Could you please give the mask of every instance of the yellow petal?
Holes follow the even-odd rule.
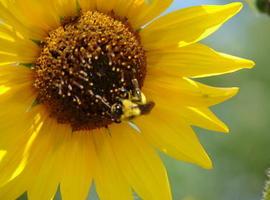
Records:
[[[26,67],[22,66],[1,66],[0,71],[0,85],[4,85],[8,87],[17,86],[15,85],[23,84],[27,84],[31,85],[33,82],[33,71]]]
[[[146,2],[140,1],[142,0],[137,0],[136,2],[133,0],[117,0],[117,1],[114,8],[114,12],[119,16],[123,17],[127,17],[128,14],[130,9],[133,8],[133,4],[136,4],[138,6],[142,5]]]
[[[43,108],[37,107],[30,113],[24,114],[25,116],[21,114],[19,115],[20,119],[14,118],[10,118],[8,122],[10,126],[5,128],[1,127],[1,130],[3,130],[0,135],[1,139],[0,144],[0,149],[6,151],[6,155],[1,160],[0,165],[0,169],[2,173],[0,175],[0,186],[13,179],[21,173],[24,169],[26,164],[26,160],[29,156],[28,151],[32,147],[33,143],[43,124],[43,121],[45,116],[43,112]],[[14,120],[12,125],[9,121]]]
[[[56,12],[58,17],[63,17],[76,16],[78,12],[78,7],[77,0],[53,0],[55,1],[51,1],[51,3],[55,8],[55,12]],[[45,2],[46,4],[46,0],[44,0]]]
[[[152,20],[157,17],[162,13],[172,4],[173,0],[151,0],[151,2],[147,2],[146,0],[130,0],[128,1],[133,1],[133,3],[129,9],[127,15],[127,17],[135,29],[137,29],[141,27]],[[120,4],[119,7],[121,6]]]
[[[192,107],[186,107],[188,108],[180,109],[180,111],[185,118],[186,121],[191,125],[199,126],[200,127],[215,131],[223,132],[228,133],[229,131],[228,127],[220,120],[216,117],[216,116],[210,109],[201,107],[200,108]]]
[[[43,35],[46,36],[46,33],[51,30],[58,27],[60,24],[60,19],[55,10],[52,3],[47,0],[41,0],[37,1],[33,0],[15,0],[17,1],[10,2],[8,6],[8,8],[12,10],[13,14],[18,17],[18,18],[22,23],[28,27],[34,27],[41,32],[43,32]]]
[[[25,112],[30,108],[36,97],[36,92],[33,87],[33,75],[31,70],[24,67],[18,66],[2,66],[0,69],[0,86],[8,89],[4,91],[6,92],[1,92],[0,99],[0,109],[2,113],[9,112],[9,114],[13,114],[15,117],[19,113]]]
[[[0,0],[0,3],[2,3],[6,6],[8,4],[9,0]]]
[[[25,38],[16,31],[16,28],[6,24],[0,24],[0,65],[2,65],[8,63],[16,63],[20,62],[25,63],[29,63],[34,62],[39,52],[39,47],[32,41],[26,38]],[[1,9],[1,3],[0,5],[0,11]],[[0,15],[0,20],[1,18],[1,13]]]
[[[151,51],[147,52],[147,58],[149,70],[159,70],[165,73],[176,76],[197,77],[204,77],[234,72],[241,69],[246,68],[251,68],[254,66],[254,62],[249,60],[244,59],[216,52],[212,49],[204,45],[200,44],[195,44],[180,48],[178,47],[166,48],[155,51]]]
[[[57,161],[58,163],[56,156],[53,154],[51,154],[50,157],[45,157],[43,154],[43,159],[44,161],[40,167],[40,169],[33,174],[33,170],[32,173],[28,173],[28,176],[35,176],[34,180],[30,183],[27,192],[28,196],[28,200],[37,200],[35,199],[42,200],[46,200],[53,199],[59,185],[59,178],[60,180],[58,173],[62,170],[59,167],[57,171],[54,166]]]
[[[97,10],[104,12],[109,12],[113,10],[114,10],[115,5],[117,1],[118,0],[109,0],[111,1],[103,0],[96,0],[96,4]]]
[[[194,163],[208,169],[212,168],[212,163],[210,159],[202,146],[199,141],[196,135],[193,131],[179,116],[171,112],[160,108],[158,104],[153,110],[149,116],[143,117],[136,120],[136,124],[142,129],[142,133],[145,138],[151,143],[165,153],[179,160]]]
[[[96,0],[79,0],[79,2],[80,6],[83,11],[94,10],[96,7]]]
[[[23,180],[21,179],[17,179],[10,182],[4,186],[2,187],[0,187],[0,198],[3,199],[8,200],[12,200],[16,199],[26,191],[26,189],[25,185],[29,184],[29,180],[27,179]]]
[[[60,182],[60,176],[62,175],[63,165],[63,153],[62,148],[65,141],[66,137],[70,132],[67,131],[67,126],[58,124],[58,123],[50,118],[47,118],[44,123],[39,133],[36,137],[32,142],[31,148],[28,148],[28,151],[24,150],[26,154],[23,157],[25,161],[25,166],[21,173],[19,174],[0,188],[0,199],[15,199],[24,191],[28,190],[28,195],[30,200],[40,199],[43,200],[52,199]],[[11,194],[14,190],[15,194]]]
[[[6,1],[6,3],[4,4],[0,2],[0,17],[1,21],[5,22],[5,25],[7,25],[11,27],[20,35],[27,39],[43,39],[46,34],[45,32],[37,27],[27,27],[20,19],[24,18],[16,11],[17,9],[15,5],[15,1]]]
[[[225,88],[213,87],[202,84],[186,78],[180,78],[165,76],[161,74],[157,75],[158,74],[149,74],[146,80],[145,84],[143,88],[144,92],[148,98],[154,101],[159,104],[169,105],[173,107],[178,107],[179,103],[183,106],[200,107],[207,107],[215,105],[225,101],[236,95],[238,91],[238,88]],[[168,96],[172,97],[174,98],[168,98]]]
[[[10,38],[4,37],[1,38],[3,35],[0,31],[0,65],[2,65],[8,63],[16,63],[20,62],[21,63],[31,63],[35,61],[38,55],[39,51],[40,51],[38,46],[31,41],[29,40],[23,39],[13,35],[14,36],[10,35]]]
[[[186,122],[186,124],[191,126],[192,125],[211,130],[216,131],[228,133],[229,131],[228,127],[220,120],[216,116],[209,108],[203,107],[197,107],[183,106],[180,101],[178,104],[179,105],[169,106],[171,104],[158,104],[155,106],[164,110],[164,116],[166,114],[165,113],[169,113],[174,116],[173,117],[181,120]]]
[[[22,116],[20,115],[24,114],[30,110],[36,98],[36,95],[27,84],[16,86],[10,88],[0,95],[0,115],[2,116],[2,120],[9,116],[14,116],[15,120],[19,118],[15,115]],[[7,124],[10,122],[6,120]],[[13,117],[9,118],[12,119],[12,118]]]
[[[71,130],[69,131],[67,130],[71,129],[66,125],[59,124],[54,120],[50,118],[47,118],[29,153],[29,157],[27,161],[27,165],[21,176],[17,177],[20,179],[28,179],[30,183],[25,186],[27,190],[29,200],[45,200],[52,199],[54,196],[60,183],[60,181],[63,171],[63,165],[65,161],[64,153],[66,153],[68,149],[64,149],[64,145],[67,139],[67,135],[70,135]],[[64,168],[68,167],[66,164]],[[35,174],[35,176],[32,175]]]
[[[133,27],[134,29],[138,29],[155,18],[157,17],[169,7],[172,2],[172,0],[153,0],[150,2],[145,1],[147,0],[114,0],[110,1],[102,0],[97,0],[97,6],[98,10],[104,11],[107,12],[113,10],[117,16],[126,17],[129,21]]]
[[[0,167],[2,172],[0,178],[0,185],[11,179],[12,179],[22,172],[25,166],[25,160],[27,153],[27,149],[31,147],[33,141],[40,126],[42,125],[43,109],[37,107],[30,109],[36,97],[32,84],[32,71],[26,68],[19,66],[2,66],[0,70],[0,83],[1,87],[5,87],[9,89],[1,92],[0,99],[0,111],[1,121],[0,125],[1,129],[0,136],[1,137],[0,148],[7,151],[5,157],[1,160]]]
[[[87,199],[92,180],[94,167],[96,163],[95,162],[95,158],[93,144],[92,139],[89,134],[92,134],[87,131],[83,131],[81,132],[77,132],[73,134],[65,141],[64,146],[64,150],[62,151],[62,155],[64,162],[59,164],[59,166],[66,166],[62,170],[63,176],[60,184],[61,194],[63,200],[83,200]]]
[[[119,126],[115,125],[110,127],[111,128],[112,136],[111,143],[112,143],[114,152],[122,171],[126,178],[129,184],[142,199],[147,200],[168,200],[172,199],[166,171],[159,157],[148,143],[146,143],[142,137],[126,125],[121,125]]]
[[[1,162],[5,156],[6,156],[7,152],[6,150],[0,150],[0,164]]]
[[[99,130],[90,132],[93,136],[93,141],[96,153],[97,158],[95,162],[95,173],[94,178],[98,195],[101,200],[132,200],[132,194],[131,189],[125,179],[118,165],[114,154],[113,149],[110,143],[111,138],[108,131],[103,129]]]
[[[140,32],[142,42],[146,50],[160,49],[166,47],[170,46],[174,46],[183,47],[201,40],[208,36],[217,30],[220,26],[237,13],[239,12],[242,7],[242,3],[232,3],[227,5],[221,6],[197,6],[180,10],[169,14],[155,21]]]

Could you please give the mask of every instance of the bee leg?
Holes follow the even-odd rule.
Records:
[[[121,123],[121,120],[117,118],[112,114],[112,110],[113,106],[110,105],[105,99],[98,95],[94,96],[101,101],[101,102],[110,110],[105,113],[110,117],[113,122],[117,123]]]
[[[141,90],[140,91],[138,80],[135,78],[133,78],[132,81],[133,87],[134,85],[134,90],[135,100],[140,101],[141,101],[142,97]]]
[[[133,77],[132,82],[134,89],[136,99],[137,97],[139,102],[140,100],[141,102],[142,96],[141,95],[141,91],[139,85],[139,83],[137,79],[134,75],[138,73],[135,71],[137,70],[133,69]]]
[[[130,93],[126,88],[122,87],[120,90],[121,92],[119,100],[123,99],[130,98],[131,94]]]
[[[106,130],[107,130],[109,135],[112,137],[112,136],[109,126],[106,126]]]
[[[123,122],[119,119],[113,119],[114,122],[118,124],[122,123]]]
[[[105,100],[107,99],[105,99],[99,95],[95,95],[95,98],[101,101],[104,105],[110,109],[111,109],[111,108],[110,104]]]

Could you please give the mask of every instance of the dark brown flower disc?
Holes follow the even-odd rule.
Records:
[[[98,12],[88,11],[71,20],[65,20],[62,26],[50,32],[48,36],[44,41],[42,45],[42,50],[34,68],[35,72],[35,80],[34,85],[38,92],[38,102],[46,105],[52,117],[56,118],[59,123],[70,124],[74,130],[92,129],[105,127],[114,122],[111,113],[110,107],[119,101],[127,91],[133,90],[132,79],[137,79],[139,83],[139,87],[142,87],[146,72],[146,63],[145,52],[140,42],[138,34],[132,28],[126,20],[122,20],[114,16],[113,14],[109,15]]]

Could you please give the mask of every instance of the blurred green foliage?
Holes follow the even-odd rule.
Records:
[[[270,15],[270,1],[268,0],[256,0],[256,5],[258,9],[262,12],[264,12]]]

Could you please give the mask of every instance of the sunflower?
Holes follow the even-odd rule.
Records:
[[[233,72],[245,68],[252,68],[254,63],[248,60],[217,52],[207,46],[197,43],[214,32],[224,23],[241,10],[241,3],[233,3],[219,6],[213,5],[198,6],[179,10],[158,18],[171,4],[173,0],[155,0],[148,2],[140,0],[0,0],[0,131],[0,200],[14,200],[26,191],[30,200],[48,200],[53,198],[59,186],[63,200],[81,200],[86,199],[90,186],[94,184],[101,200],[132,199],[134,191],[144,200],[168,200],[172,199],[166,171],[157,153],[158,150],[180,160],[198,165],[208,169],[212,167],[211,161],[191,127],[196,126],[216,131],[228,132],[228,128],[208,108],[230,98],[237,93],[238,88],[221,88],[211,87],[195,81],[194,78],[210,76]]]

